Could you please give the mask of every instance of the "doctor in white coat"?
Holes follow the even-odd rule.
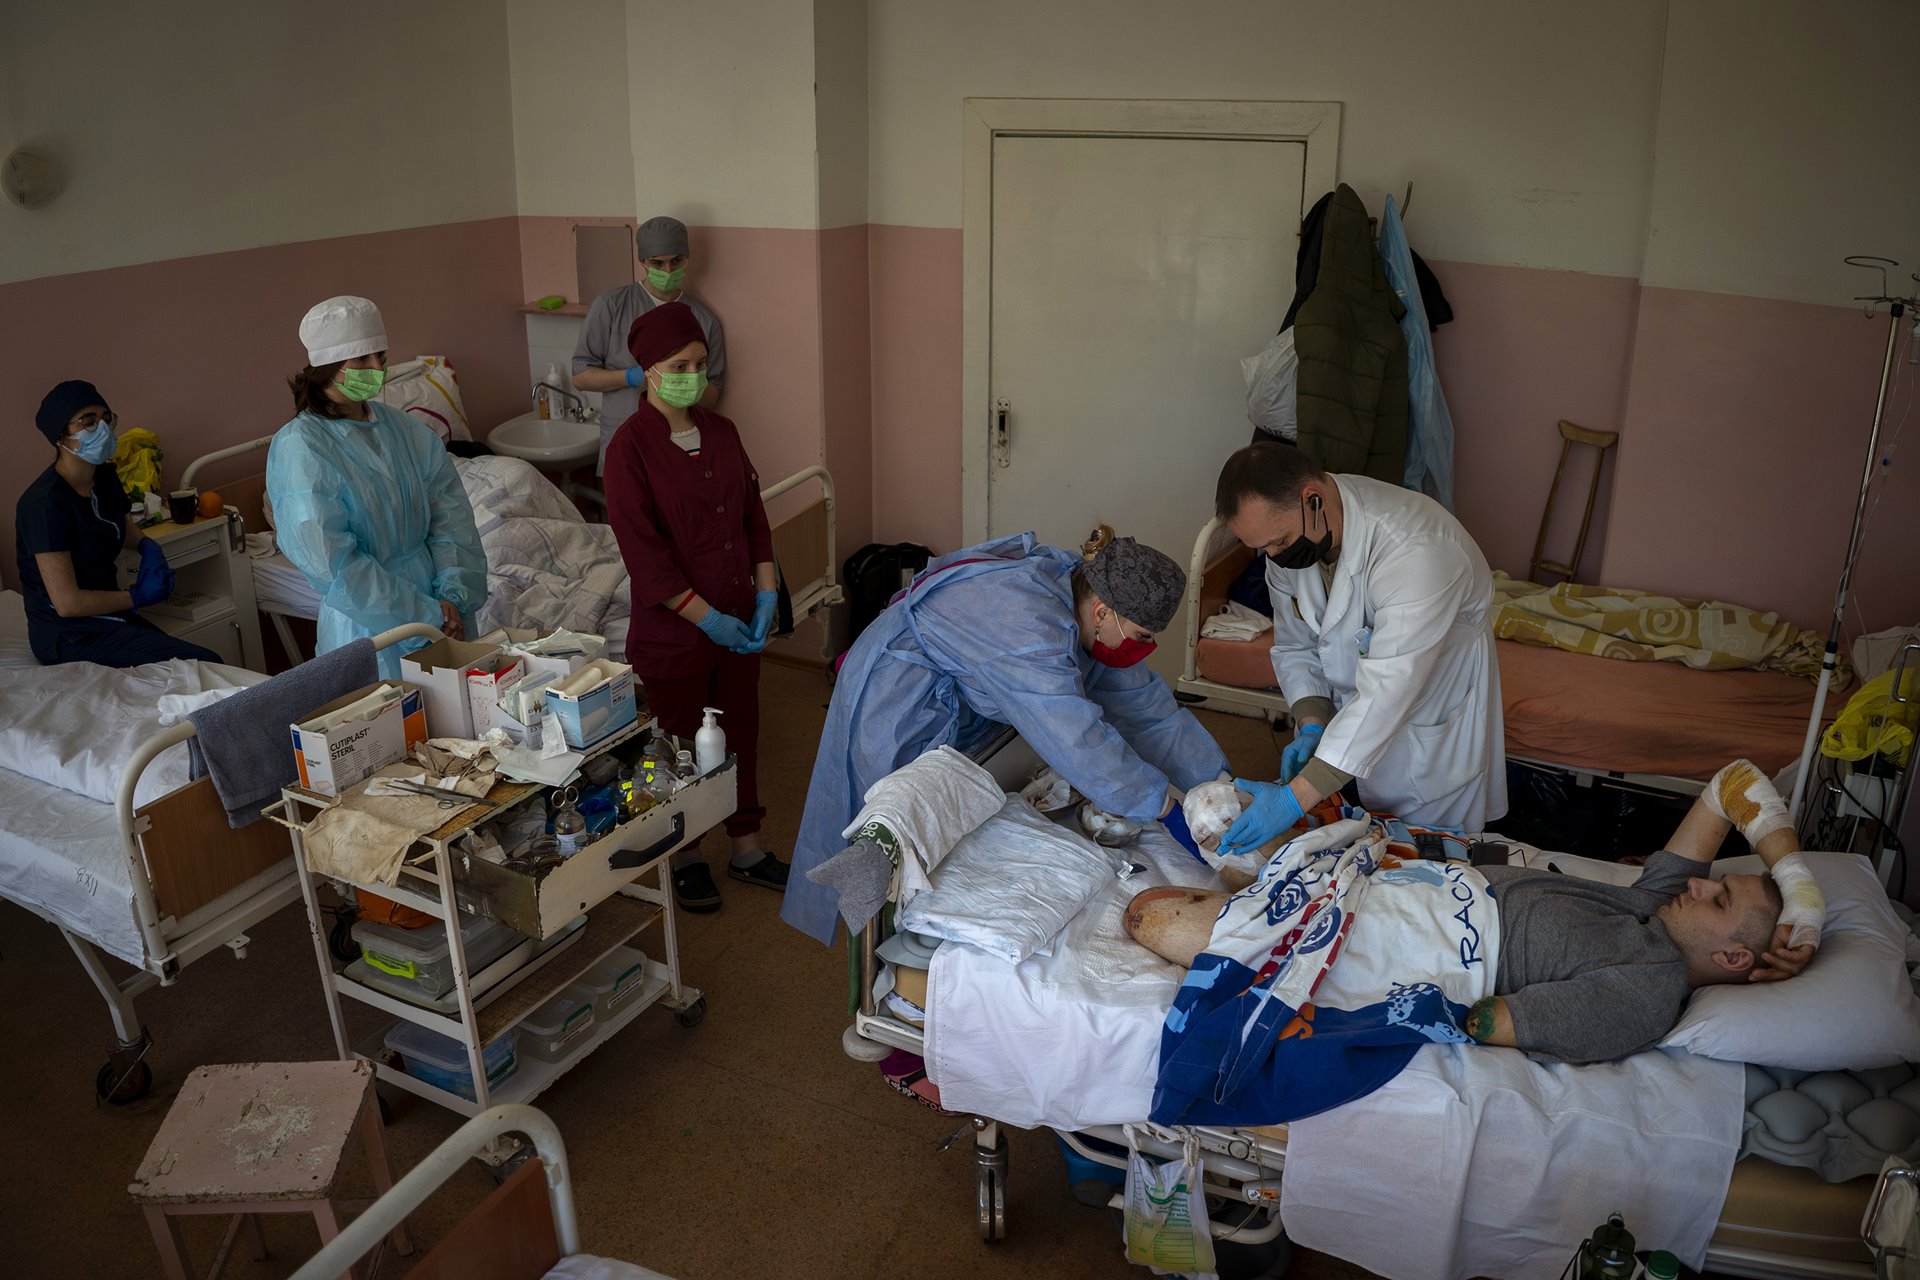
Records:
[[[1255,848],[1292,826],[1306,809],[1354,781],[1366,805],[1418,825],[1478,831],[1507,811],[1503,717],[1491,624],[1492,576],[1480,550],[1452,513],[1424,495],[1363,476],[1326,473],[1295,446],[1260,442],[1236,452],[1223,467],[1216,493],[1217,514],[1243,544],[1268,553],[1267,579],[1275,617],[1273,665],[1298,727],[1277,782],[1239,781],[1256,799],[1221,841],[1223,851]]]

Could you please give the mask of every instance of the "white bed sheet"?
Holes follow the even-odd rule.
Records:
[[[240,668],[181,659],[118,670],[78,662],[42,668],[33,660],[25,639],[24,600],[17,592],[0,593],[0,637],[7,667],[21,671],[0,681],[0,768],[104,802],[115,800],[123,766],[140,744],[162,727],[156,701],[164,695],[249,687],[268,677]],[[182,786],[188,779],[187,749],[182,743],[161,754],[141,774],[135,802],[143,804]]]
[[[271,555],[251,558],[257,607],[266,612],[307,619],[316,619],[321,597],[297,567],[280,552],[276,551]]]
[[[102,950],[139,966],[143,950],[132,904],[132,891],[113,807],[0,768],[0,895],[55,923],[95,942]]]
[[[1697,1266],[1718,1214],[1739,1147],[1744,1101],[1744,1068],[1680,1053],[1650,1053],[1600,1067],[1544,1067],[1514,1053],[1434,1045],[1395,1081],[1369,1097],[1290,1126],[1282,1209],[1293,1237],[1390,1275],[1432,1280],[1479,1275],[1554,1280],[1595,1216],[1631,1202],[1653,1238]],[[1211,876],[1156,827],[1132,848],[1153,864],[1151,871],[1111,886],[1062,932],[1051,952],[1014,966],[971,948],[948,943],[937,950],[930,966],[926,1061],[946,1107],[1026,1127],[1082,1128],[1139,1121],[1148,1115],[1157,1071],[1161,1028],[1182,974],[1125,937],[1118,920],[1130,896],[1155,883],[1203,884]],[[1406,1184],[1405,1153],[1418,1152],[1434,1188]],[[1580,863],[1520,846],[1521,862]]]

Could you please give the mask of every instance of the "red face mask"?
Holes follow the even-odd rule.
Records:
[[[1095,661],[1112,668],[1128,668],[1138,664],[1157,649],[1156,641],[1128,638],[1123,633],[1121,643],[1116,646],[1109,646],[1100,640],[1096,631],[1090,651]]]

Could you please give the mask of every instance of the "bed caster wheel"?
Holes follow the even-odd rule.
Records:
[[[674,1019],[682,1028],[691,1028],[702,1022],[707,1013],[707,1006],[704,996],[696,1000],[685,1008],[672,1011]]]
[[[1005,1171],[983,1164],[976,1167],[977,1223],[982,1242],[991,1245],[1005,1239]]]
[[[128,1105],[148,1095],[152,1088],[153,1076],[151,1068],[144,1060],[139,1060],[129,1069],[113,1061],[103,1065],[96,1077],[96,1092],[98,1099],[116,1105]]]

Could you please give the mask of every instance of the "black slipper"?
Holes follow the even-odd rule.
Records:
[[[778,892],[784,893],[788,882],[789,865],[768,852],[757,861],[744,867],[729,865],[728,873],[731,878]]]
[[[672,871],[672,881],[676,903],[682,910],[700,914],[716,912],[721,908],[721,896],[707,866],[700,861]]]

